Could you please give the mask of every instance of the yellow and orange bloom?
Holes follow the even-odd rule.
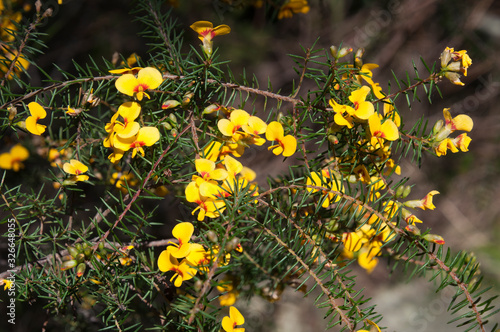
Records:
[[[205,217],[213,218],[217,218],[225,209],[225,205],[224,201],[217,199],[204,196],[200,194],[200,189],[195,182],[190,182],[185,190],[186,199],[188,202],[192,202],[198,204],[198,207],[193,210],[192,214],[194,215],[196,211],[200,210],[199,211],[197,219],[201,222]]]
[[[71,159],[70,162],[65,163],[63,166],[63,170],[67,173],[72,175],[74,176],[70,177],[69,181],[76,182],[81,181],[85,181],[89,179],[89,175],[85,175],[82,173],[86,173],[88,171],[88,167],[79,161],[75,159]]]
[[[449,79],[452,84],[464,86],[464,83],[460,81],[460,73],[467,77],[467,71],[468,67],[472,64],[472,61],[468,54],[466,50],[456,51],[452,48],[447,47],[442,53],[440,57],[441,61],[441,72],[445,77]]]
[[[245,110],[237,109],[232,111],[228,119],[222,119],[218,121],[217,125],[219,129],[224,136],[233,137],[243,126],[247,126],[250,116]]]
[[[244,332],[246,328],[239,328],[236,326],[243,325],[245,321],[245,320],[243,316],[238,310],[238,309],[233,306],[232,305],[229,309],[229,316],[225,316],[222,321],[222,328],[227,332]]]
[[[126,102],[119,107],[117,112],[115,115],[117,114],[123,118],[123,122],[116,121],[116,117],[114,123],[113,130],[117,136],[124,139],[129,138],[137,134],[140,128],[140,124],[134,120],[140,115],[141,108],[140,104],[136,102]]]
[[[178,244],[171,242],[169,242],[172,246],[170,253],[173,257],[178,258],[183,258],[189,255],[193,244],[189,243],[189,242],[194,231],[194,227],[192,223],[188,222],[183,222],[178,224],[174,227],[172,231],[172,235],[178,240]]]
[[[170,245],[166,250],[162,251],[158,259],[158,266],[160,271],[164,272],[171,271],[175,273],[170,280],[171,282],[173,279],[175,287],[180,287],[184,281],[190,280],[196,275],[197,271],[196,269],[192,267],[186,259],[183,259],[180,263],[171,253],[176,249]]]
[[[332,99],[329,102],[333,109],[335,113],[334,120],[337,125],[342,126],[347,126],[349,129],[353,127],[356,120],[365,121],[374,114],[374,107],[372,103],[366,100],[367,95],[371,92],[370,87],[364,86],[350,93],[349,100],[353,103],[353,107],[347,105],[343,105],[339,104]]]
[[[163,82],[163,78],[161,72],[155,68],[147,67],[140,70],[139,71],[136,78],[133,74],[125,74],[121,76],[116,80],[115,85],[118,91],[124,94],[137,98],[137,100],[141,101],[145,95],[150,100],[150,96],[146,93],[146,90],[155,89]]]
[[[143,147],[146,146],[151,146],[157,142],[160,138],[159,130],[155,127],[143,127],[139,129],[136,135],[126,138],[122,138],[119,136],[114,137],[114,143],[113,147],[119,150],[118,153],[119,154],[129,150],[132,149],[132,158],[134,158],[138,152],[144,157],[145,153]],[[116,155],[117,151],[114,152]]]
[[[26,129],[31,133],[37,135],[41,135],[45,130],[46,126],[38,123],[39,120],[45,118],[47,114],[44,108],[39,104],[35,102],[28,103],[28,108],[30,112],[30,116],[26,120]]]
[[[9,152],[7,152],[0,154],[0,168],[8,170],[13,170],[16,172],[23,168],[25,164],[21,163],[29,157],[29,152],[26,148],[19,144],[17,144],[11,148]]]
[[[0,282],[0,286],[2,285],[4,286],[4,290],[11,289],[13,287],[14,283],[14,282],[8,279],[1,279]]]
[[[235,289],[234,288],[234,281],[228,278],[227,277],[224,281],[225,283],[217,286],[217,290],[221,293],[224,293],[218,297],[219,303],[222,306],[232,306],[236,301],[239,295],[239,292]]]
[[[228,25],[220,25],[214,28],[212,23],[208,21],[197,21],[189,27],[198,33],[198,37],[203,43],[202,47],[206,55],[210,57],[212,53],[213,38],[217,36],[228,34],[232,31]]]
[[[404,203],[405,206],[412,208],[420,208],[423,210],[430,209],[428,210],[432,210],[436,209],[433,203],[433,196],[439,194],[439,192],[435,190],[429,192],[423,199],[419,200],[411,200]]]
[[[288,157],[294,154],[296,150],[297,144],[296,138],[291,135],[284,135],[284,130],[282,124],[276,121],[272,121],[267,127],[266,132],[266,139],[270,141],[277,141],[278,144],[270,146],[267,150],[271,150],[276,155],[283,154],[284,157]]]
[[[340,200],[340,196],[338,196],[335,192],[342,192],[342,184],[338,183],[336,178],[331,176],[330,171],[326,170],[322,170],[321,173],[317,172],[311,172],[311,177],[308,177],[306,183],[307,187],[307,191],[315,193],[321,190],[324,198],[322,205],[325,208],[329,207],[332,202],[336,202]],[[318,189],[309,187],[311,186],[320,187],[325,189]]]
[[[372,138],[371,145],[376,146],[378,140],[379,145],[383,145],[381,140],[384,139],[389,141],[393,141],[399,138],[399,131],[397,125],[390,119],[386,119],[382,124],[381,117],[378,113],[374,113],[368,120],[370,131]]]

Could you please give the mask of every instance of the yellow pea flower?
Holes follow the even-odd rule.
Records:
[[[351,106],[339,104],[332,99],[330,99],[329,103],[332,107],[335,113],[334,118],[335,123],[340,126],[346,126],[350,129],[354,127],[354,117],[353,117],[355,110]]]
[[[433,190],[427,194],[423,199],[419,200],[411,200],[404,203],[405,206],[413,208],[420,208],[423,210],[429,209],[430,210],[434,210],[435,208],[434,204],[433,203],[433,196],[437,194],[439,194],[439,192],[435,190]]]
[[[449,108],[445,108],[444,110],[443,108],[443,114],[445,121],[445,127],[449,129],[452,132],[459,130],[469,132],[472,130],[473,126],[473,121],[469,116],[464,114],[460,114],[453,118],[448,110],[449,110]]]
[[[291,135],[284,136],[284,130],[282,124],[276,121],[272,121],[267,127],[266,132],[266,139],[270,141],[276,141],[279,143],[276,145],[272,145],[267,149],[272,151],[275,155],[283,154],[284,157],[288,157],[294,154],[296,150],[297,144],[296,138]]]
[[[317,172],[311,172],[311,177],[308,177],[306,183],[307,186],[312,186],[323,187],[322,193],[325,198],[322,204],[322,207],[327,208],[331,203],[331,201],[336,202],[340,200],[340,196],[337,196],[333,191],[341,192],[342,188],[342,185],[339,185],[334,177],[332,178],[329,171],[323,170],[321,173]],[[307,187],[307,191],[315,193],[319,191],[318,189]]]
[[[172,231],[172,235],[178,240],[178,244],[171,242],[168,243],[173,245],[171,249],[170,248],[170,253],[173,257],[178,258],[182,258],[187,256],[190,252],[192,248],[192,244],[189,242],[194,231],[194,226],[189,222],[183,222],[178,224],[174,227]]]
[[[265,143],[265,139],[260,137],[260,134],[264,134],[265,133],[267,128],[267,124],[262,120],[259,118],[255,116],[250,116],[249,120],[248,118],[248,123],[243,125],[242,128],[243,129],[245,133],[252,135],[253,139],[253,144],[260,146],[264,144]]]
[[[399,133],[397,125],[390,119],[386,119],[382,124],[381,121],[381,116],[377,113],[375,113],[368,118],[370,130],[372,136],[372,140],[371,144],[375,146],[377,143],[377,141],[382,145],[381,139],[390,140],[388,141],[393,141],[399,138]]]
[[[195,203],[199,206],[192,211],[193,216],[198,209],[199,211],[197,219],[201,222],[205,217],[214,218],[219,217],[220,213],[224,211],[225,207],[224,201],[204,196],[200,194],[200,189],[196,183],[197,182],[190,182],[186,187],[185,192],[186,200]]]
[[[47,114],[44,108],[39,104],[35,102],[28,103],[28,108],[30,112],[30,116],[26,120],[26,129],[31,133],[37,135],[41,135],[45,130],[46,126],[44,125],[38,124],[38,120],[45,118]]]
[[[79,161],[75,159],[71,159],[70,162],[64,164],[63,166],[63,170],[67,173],[73,175],[69,180],[73,182],[84,181],[88,180],[90,176],[82,174],[88,171],[88,167]]]
[[[243,325],[245,321],[244,317],[243,316],[238,310],[238,309],[233,306],[232,305],[229,309],[229,316],[225,316],[222,321],[222,328],[227,332],[244,332],[246,328],[237,328],[238,325]]]
[[[209,266],[212,261],[210,258],[210,252],[206,251],[202,245],[198,243],[191,244],[191,249],[190,253],[186,257],[186,259],[192,267],[194,267],[201,271],[205,272],[209,271],[210,266]]]
[[[454,146],[459,148],[462,152],[466,152],[468,151],[468,147],[472,139],[465,133],[461,134],[454,139],[452,141]]]
[[[196,274],[197,270],[189,265],[189,262],[185,259],[180,262],[171,253],[174,247],[170,246],[165,250],[163,251],[158,258],[158,266],[161,272],[173,271],[174,273],[170,281],[174,280],[175,287],[180,287],[182,284],[182,282],[192,279]]]
[[[231,30],[229,26],[225,25],[220,25],[214,28],[212,23],[208,21],[197,21],[189,27],[198,33],[198,37],[203,43],[203,49],[207,56],[210,57],[212,53],[212,46],[213,44],[212,39],[216,36],[228,34]]]
[[[14,282],[8,279],[1,279],[0,282],[0,286],[3,285],[4,285],[4,290],[11,289],[14,284]]]
[[[149,100],[150,97],[145,91],[149,89],[155,89],[163,82],[163,78],[161,72],[155,68],[147,67],[140,70],[137,75],[137,79],[133,74],[125,74],[121,76],[116,80],[115,85],[118,91],[125,94],[131,96],[135,96],[140,102],[145,95]]]
[[[196,169],[200,176],[195,175],[191,178],[196,184],[199,187],[200,195],[211,198],[215,198],[215,197],[221,190],[218,185],[217,181],[221,181],[227,178],[228,172],[224,169],[220,168],[216,168],[216,164],[212,160],[204,159],[200,158],[195,160],[195,165]]]
[[[349,99],[353,104],[354,111],[353,116],[361,120],[367,120],[370,116],[374,114],[374,107],[372,103],[366,100],[367,95],[371,92],[370,88],[366,86],[362,86],[361,88],[354,91],[350,94]]]
[[[137,135],[127,138],[121,138],[120,136],[116,136],[114,140],[114,147],[124,152],[130,150],[128,149],[133,149],[132,154],[132,158],[134,158],[138,152],[143,156],[145,155],[143,147],[146,146],[151,146],[159,140],[160,136],[159,130],[155,127],[144,127],[138,130]]]
[[[243,126],[247,125],[250,118],[250,115],[245,111],[240,109],[236,109],[231,112],[229,119],[222,119],[218,121],[217,125],[219,129],[224,136],[233,137]]]
[[[123,119],[123,123],[116,121],[116,117],[114,123],[113,130],[116,134],[118,136],[122,138],[128,138],[136,135],[140,128],[140,124],[134,120],[140,115],[141,108],[140,104],[136,102],[126,102],[119,107],[116,114],[120,115]]]
[[[29,156],[29,152],[26,148],[19,144],[17,144],[11,148],[9,152],[4,153],[0,154],[0,168],[9,170],[11,169],[16,172],[25,167],[22,161],[26,160]]]

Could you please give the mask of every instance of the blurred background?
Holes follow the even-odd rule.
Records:
[[[222,60],[230,60],[236,79],[245,71],[250,78],[253,73],[264,88],[270,80],[274,91],[290,94],[293,80],[299,79],[290,54],[304,54],[302,48],[328,49],[332,44],[365,49],[364,62],[379,64],[372,77],[387,91],[387,82],[392,80],[392,90],[396,87],[393,74],[404,80],[407,70],[413,78],[413,61],[422,74],[426,72],[419,57],[432,64],[447,46],[459,50],[466,49],[473,61],[462,88],[445,81],[440,84],[443,100],[436,94],[431,105],[425,96],[409,110],[405,98],[399,98],[397,107],[409,125],[423,115],[427,116],[431,127],[441,117],[443,108],[449,108],[452,115],[464,113],[472,117],[474,123],[469,153],[449,154],[443,157],[424,156],[422,169],[406,160],[401,165],[404,172],[416,186],[411,195],[415,199],[422,197],[432,190],[438,190],[441,194],[435,197],[436,210],[423,212],[418,215],[433,232],[442,235],[451,249],[473,251],[481,264],[481,271],[485,277],[484,284],[495,287],[492,293],[500,293],[500,127],[500,81],[498,65],[500,46],[500,1],[434,0],[358,0],[352,1],[330,0],[309,0],[309,12],[295,14],[289,18],[277,19],[278,0],[273,14],[266,13],[263,6],[245,5],[248,1],[229,0],[165,1],[166,10],[173,3],[173,16],[185,31],[186,45],[200,45],[196,33],[188,27],[197,20],[210,20],[216,25],[227,24],[232,28],[231,33],[214,41]],[[110,61],[116,51],[126,57],[134,52],[146,61],[148,47],[139,34],[145,28],[129,14],[133,8],[132,1],[67,0],[61,6],[55,1],[42,1],[43,6],[55,9],[52,17],[43,28],[48,46],[37,62],[55,78],[61,78],[54,65],[71,72],[75,61],[81,64],[88,62],[90,55],[98,61],[101,57]],[[452,318],[445,312],[453,293],[447,290],[435,295],[436,286],[423,279],[415,279],[406,284],[406,275],[398,271],[392,273],[382,261],[369,276],[361,269],[354,271],[359,275],[358,289],[365,288],[379,312],[385,317],[379,326],[388,326],[387,331],[457,331],[456,326],[445,323]],[[304,300],[301,293],[286,290],[279,301],[272,304],[260,299],[252,300],[244,311],[249,331],[323,331],[325,326],[322,313],[314,308],[312,296]],[[252,166],[261,178],[275,174],[285,166],[254,157]],[[44,84],[35,69],[29,69],[33,86]],[[498,315],[489,321],[500,322]]]

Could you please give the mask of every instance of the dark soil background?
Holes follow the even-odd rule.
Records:
[[[436,94],[431,105],[424,96],[409,109],[403,97],[397,106],[408,124],[423,115],[428,116],[431,124],[442,117],[442,108],[450,107],[452,115],[466,113],[474,119],[470,152],[447,155],[440,158],[424,156],[422,169],[409,162],[403,162],[402,169],[416,187],[411,197],[416,199],[435,189],[442,193],[435,197],[436,210],[418,213],[424,224],[445,238],[447,247],[475,252],[481,264],[481,270],[485,277],[484,284],[493,286],[496,293],[500,293],[500,165],[500,84],[498,62],[500,47],[500,1],[486,0],[473,1],[459,0],[343,1],[311,0],[309,13],[278,21],[265,14],[263,10],[252,7],[225,9],[216,1],[179,0],[173,14],[185,29],[186,44],[198,45],[199,41],[189,25],[198,20],[211,20],[215,25],[227,24],[233,28],[231,34],[215,39],[215,45],[220,47],[222,59],[230,60],[236,77],[245,70],[249,77],[253,72],[264,87],[270,79],[274,91],[290,92],[292,80],[298,80],[290,54],[303,54],[301,47],[325,48],[341,44],[355,48],[365,48],[364,61],[381,65],[374,72],[374,80],[387,89],[386,81],[394,79],[391,72],[403,79],[407,70],[413,76],[412,59],[421,70],[420,56],[432,65],[446,46],[468,50],[473,62],[462,88],[442,81],[443,100]],[[134,52],[147,60],[147,44],[138,34],[144,27],[131,16],[132,1],[68,0],[60,7],[55,0],[51,2],[55,9],[53,17],[44,28],[49,47],[37,62],[58,79],[58,74],[53,64],[71,72],[73,60],[81,64],[86,63],[90,54],[96,59],[103,57],[110,60],[116,51],[126,56]],[[359,288],[364,287],[385,317],[380,326],[389,326],[388,331],[457,331],[464,330],[444,323],[452,318],[445,312],[452,294],[447,291],[434,295],[435,284],[416,279],[407,284],[405,275],[397,272],[391,275],[383,260],[370,276],[359,270]],[[314,298],[302,299],[302,294],[286,291],[281,301],[273,304],[257,299],[243,310],[248,318],[248,331],[320,331],[324,329],[323,313],[316,311],[312,303]],[[283,166],[280,161],[272,159],[275,164],[259,159],[256,154],[252,166],[261,177],[276,174]],[[42,84],[35,71],[30,71],[34,85]],[[491,321],[500,322],[500,317],[491,317]]]

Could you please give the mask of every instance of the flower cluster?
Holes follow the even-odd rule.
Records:
[[[172,234],[178,241],[178,243],[169,242],[170,245],[162,251],[158,258],[158,266],[161,272],[166,272],[170,271],[174,273],[170,280],[173,281],[176,287],[180,287],[184,281],[190,280],[196,275],[198,271],[203,272],[207,272],[210,264],[216,260],[219,255],[220,249],[217,245],[207,250],[200,243],[191,243],[190,240],[194,232],[194,227],[192,223],[188,222],[183,222],[176,225],[172,230]],[[218,265],[228,265],[231,255],[227,253],[218,259]]]
[[[22,8],[14,8],[21,4],[20,3],[13,6],[14,2],[9,6],[4,6],[3,1],[0,4],[0,37],[1,41],[0,52],[0,77],[4,77],[6,75],[7,79],[11,80],[16,75],[28,69],[29,63],[23,54],[20,54],[18,50],[11,46],[15,40],[15,36],[14,31],[17,31],[23,15],[23,12],[29,12],[31,9],[31,5],[18,6]]]
[[[446,49],[442,52],[440,57],[441,61],[441,74],[448,78],[453,84],[462,86],[465,84],[460,81],[460,73],[467,77],[467,71],[468,67],[472,64],[472,60],[468,55],[466,50],[456,51],[452,48],[446,47]]]
[[[433,128],[431,139],[431,144],[437,156],[447,155],[446,154],[449,149],[453,154],[459,151],[467,152],[471,139],[466,133],[463,133],[454,138],[449,138],[450,134],[458,130],[469,132],[473,129],[473,121],[468,115],[462,114],[456,116],[453,119],[447,107],[443,111],[444,121],[441,120],[437,121]]]
[[[116,163],[122,158],[126,151],[132,150],[132,159],[138,153],[145,156],[144,147],[151,146],[160,139],[160,134],[157,128],[148,126],[142,127],[136,120],[141,114],[141,105],[136,101],[129,101],[122,104],[112,118],[110,122],[106,124],[105,129],[108,135],[103,142],[104,147],[113,148],[113,153],[108,156],[112,163]],[[132,73],[126,73],[118,78],[115,85],[118,91],[135,98],[140,101],[145,97],[150,98],[146,91],[157,88],[163,81],[162,74],[156,69],[151,67],[147,67],[139,70],[136,78]]]

